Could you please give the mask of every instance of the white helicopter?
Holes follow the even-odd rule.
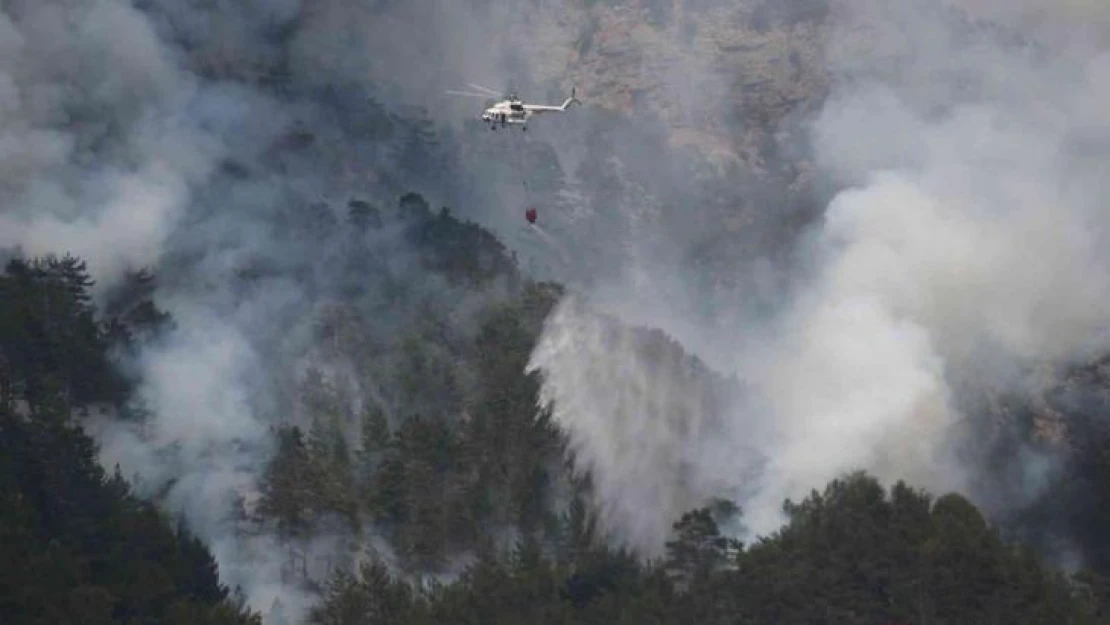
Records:
[[[522,131],[526,131],[528,122],[533,115],[540,113],[567,111],[571,104],[578,104],[582,103],[575,97],[575,88],[572,86],[571,95],[559,106],[548,105],[528,104],[521,101],[514,92],[504,96],[493,90],[473,83],[468,83],[469,87],[476,90],[475,92],[447,90],[448,94],[490,99],[500,97],[506,97],[484,110],[480,117],[482,121],[487,123],[491,131],[496,129],[499,124],[503,128],[508,128],[512,125],[519,125]]]

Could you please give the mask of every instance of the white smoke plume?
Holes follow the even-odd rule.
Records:
[[[343,529],[316,527],[314,540],[295,544],[243,531],[241,515],[257,502],[259,479],[273,451],[272,427],[304,419],[294,397],[298,375],[322,350],[315,344],[320,305],[340,289],[336,256],[354,231],[345,221],[348,200],[358,197],[390,212],[402,191],[419,190],[439,205],[492,217],[491,229],[508,213],[518,225],[519,209],[478,200],[506,195],[503,182],[481,169],[467,171],[468,190],[447,169],[426,166],[437,154],[418,153],[405,163],[406,133],[433,132],[457,170],[468,167],[451,133],[475,116],[475,101],[450,100],[443,92],[472,81],[503,87],[528,73],[501,35],[525,13],[516,3],[380,3],[270,1],[190,3],[58,0],[6,3],[0,14],[0,169],[0,250],[28,255],[72,253],[88,261],[98,299],[109,298],[131,271],[149,267],[157,277],[156,304],[172,315],[176,328],[143,348],[130,369],[139,373],[142,420],[101,417],[89,422],[106,466],[118,465],[140,493],[164,505],[211,546],[224,581],[275,625],[298,622],[316,597],[304,590],[303,572],[321,583],[331,566],[358,560],[364,547],[389,556],[389,547],[372,535],[357,543]],[[438,297],[454,304],[450,322],[458,331],[494,292],[456,294],[418,268],[418,259],[394,227],[361,239],[366,267],[389,267],[387,278],[370,269],[359,275],[354,310],[366,341],[389,341],[415,316],[403,306]],[[349,409],[380,398],[379,380],[360,380]],[[376,302],[389,278],[408,288],[410,302]],[[382,109],[414,116],[420,123],[401,125]],[[345,370],[341,355],[322,369]],[[424,118],[402,105],[424,107]]]
[[[0,215],[0,247],[20,247],[28,254],[71,252],[84,258],[106,288],[124,272],[153,264],[188,198],[188,186],[203,179],[220,149],[219,142],[191,122],[187,110],[198,86],[161,44],[146,18],[128,4],[110,0],[71,4],[15,3],[0,16],[0,183],[6,198],[4,214]]]
[[[315,249],[284,246],[271,240],[283,206],[307,206],[328,179],[317,169],[299,164],[282,179],[229,180],[220,170],[235,158],[248,174],[265,168],[261,158],[297,115],[312,119],[312,112],[282,107],[254,89],[202,74],[272,60],[273,52],[258,33],[297,16],[296,2],[255,3],[249,8],[213,7],[211,13],[178,3],[171,12],[141,11],[125,0],[94,0],[90,2],[9,2],[0,13],[0,183],[6,201],[0,211],[0,249],[31,255],[72,253],[87,261],[99,300],[123,282],[130,271],[152,267],[161,281],[156,304],[172,313],[176,329],[140,353],[133,367],[141,376],[138,399],[147,414],[140,422],[102,418],[89,422],[106,466],[118,465],[140,494],[157,498],[213,548],[223,583],[241,590],[251,606],[266,614],[279,597],[288,622],[295,622],[314,599],[297,586],[298,575],[288,575],[290,548],[268,535],[242,535],[236,531],[236,494],[250,507],[257,495],[257,481],[272,451],[270,426],[295,415],[289,397],[275,391],[275,381],[305,348],[310,302],[305,284],[282,276],[250,286],[236,280],[243,271],[260,267],[279,275],[289,265],[326,256]],[[317,557],[334,564],[355,556],[340,534],[323,532],[320,539],[301,546],[317,580],[326,574]]]
[[[613,532],[613,539],[638,546],[663,544],[667,528],[659,524],[660,515],[677,510],[686,511],[702,503],[702,498],[732,485],[720,468],[728,466],[739,476],[754,470],[760,461],[760,451],[747,443],[758,441],[757,423],[721,422],[722,409],[735,399],[737,389],[724,380],[709,379],[693,359],[659,333],[630,328],[590,312],[584,302],[572,297],[561,303],[546,322],[545,340],[536,348],[529,366],[547,373],[540,402],[554,401],[555,417],[565,429],[580,470],[588,470],[594,480],[599,514],[604,526]]]
[[[1037,45],[1006,44],[998,31],[969,29],[938,2],[838,3],[826,48],[834,92],[811,124],[815,158],[823,175],[841,188],[807,243],[805,277],[770,320],[719,311],[730,331],[698,324],[673,299],[682,289],[655,286],[656,300],[630,282],[609,286],[625,298],[594,297],[596,310],[623,317],[630,295],[643,298],[631,320],[671,331],[693,352],[743,381],[746,397],[722,411],[723,424],[700,436],[679,435],[667,420],[687,413],[692,427],[709,420],[690,395],[635,344],[595,341],[595,313],[584,307],[564,307],[551,317],[530,366],[545,376],[543,401],[554,402],[556,420],[570,432],[581,465],[592,470],[609,528],[646,552],[657,553],[668,527],[692,503],[719,494],[737,497],[751,532],[763,535],[779,527],[783,498],[799,498],[849,469],[865,468],[887,482],[901,478],[936,491],[972,492],[974,459],[960,458],[962,413],[951,380],[973,376],[991,385],[1025,384],[1022,372],[1037,366],[1060,366],[1106,349],[1110,291],[1104,173],[1110,124],[1102,105],[1107,87],[1107,53],[1097,46],[1052,48],[1034,30],[1026,33]],[[679,485],[675,458],[694,459]],[[757,478],[746,472],[766,460]]]
[[[140,355],[141,398],[151,415],[141,426],[109,419],[96,425],[105,463],[137,476],[139,492],[160,497],[213,547],[224,583],[242,587],[252,606],[266,613],[280,596],[282,614],[294,623],[312,599],[281,575],[290,555],[272,536],[242,536],[235,531],[236,492],[251,498],[271,449],[270,425],[291,419],[289,382],[314,350],[311,323],[337,269],[331,264],[339,237],[317,239],[298,219],[323,198],[322,227],[355,195],[387,207],[411,180],[432,189],[426,194],[541,257],[551,248],[599,284],[580,302],[568,302],[553,315],[533,360],[580,463],[594,473],[604,518],[616,536],[652,552],[676,516],[708,495],[737,495],[753,530],[773,528],[779,503],[854,465],[940,487],[961,487],[967,473],[947,459],[946,431],[961,417],[947,380],[963,366],[993,373],[1030,360],[1066,359],[1100,346],[1100,316],[1104,311],[1100,159],[1109,122],[1099,105],[1110,86],[1107,59],[1070,40],[1067,60],[1022,58],[993,44],[955,48],[947,24],[897,3],[848,4],[826,50],[833,74],[852,75],[816,119],[813,136],[823,174],[848,190],[831,204],[799,291],[781,294],[784,270],[769,263],[731,268],[754,289],[733,298],[687,301],[705,293],[689,284],[701,271],[680,264],[704,234],[724,231],[698,211],[703,182],[687,158],[668,160],[659,123],[583,109],[528,131],[542,149],[529,174],[566,173],[566,206],[541,208],[542,237],[517,237],[529,192],[504,162],[509,139],[467,129],[480,101],[450,99],[442,93],[470,82],[521,89],[532,101],[559,98],[579,79],[625,105],[633,86],[675,102],[668,121],[696,125],[716,113],[720,126],[694,138],[747,132],[716,109],[733,76],[706,71],[719,65],[713,31],[686,38],[677,13],[665,31],[620,26],[638,12],[609,12],[592,45],[625,63],[584,62],[588,12],[562,1],[384,3],[270,1],[190,3],[150,0],[141,11],[123,0],[31,2],[8,2],[0,16],[0,246],[30,254],[72,252],[86,259],[102,291],[121,281],[126,271],[152,265],[158,278],[157,304],[173,314],[178,329]],[[422,105],[456,162],[400,173],[387,149],[359,134],[375,127],[369,93],[383,103]],[[662,328],[716,370],[739,377],[743,388],[705,383],[692,362],[672,357],[659,367],[650,340],[593,316],[590,305],[622,320]],[[311,562],[356,557],[338,531],[304,547]],[[1059,13],[1028,1],[1021,16],[998,3],[979,3],[994,17],[1043,23]],[[387,233],[363,243],[401,268],[411,260]],[[392,309],[367,322],[375,336],[389,336],[408,316]],[[698,2],[726,22],[749,10],[722,2]],[[246,84],[267,71],[285,81],[282,94]],[[311,149],[284,148],[293,129],[312,136]],[[859,37],[851,31],[866,17],[884,37]],[[612,86],[606,71],[620,65],[631,84]],[[381,275],[359,275],[368,300]],[[403,269],[421,289],[437,289],[414,269]],[[773,48],[779,35],[771,32],[760,43]]]

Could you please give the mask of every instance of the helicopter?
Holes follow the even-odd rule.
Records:
[[[560,106],[523,103],[515,92],[510,92],[506,97],[491,89],[472,83],[468,83],[469,87],[476,91],[463,91],[447,90],[448,94],[490,99],[500,97],[506,98],[497,102],[483,111],[480,118],[483,122],[487,123],[491,131],[496,130],[499,124],[501,128],[509,128],[513,125],[519,125],[522,131],[526,131],[528,122],[533,115],[540,113],[567,111],[571,105],[581,103],[576,97],[576,89],[572,87],[570,96]]]

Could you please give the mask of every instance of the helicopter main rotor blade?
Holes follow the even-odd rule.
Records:
[[[461,91],[451,90],[446,91],[447,94],[464,96],[481,98],[486,99],[491,99],[492,96],[482,93],[478,93]]]
[[[479,91],[487,92],[495,97],[501,97],[502,93],[484,86],[473,83],[467,83],[467,87],[468,86]]]

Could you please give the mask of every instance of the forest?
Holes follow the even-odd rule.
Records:
[[[216,564],[204,543],[149,502],[135,496],[122,474],[102,468],[93,439],[82,429],[82,414],[92,406],[118,405],[128,391],[127,379],[112,363],[111,348],[124,347],[139,333],[164,320],[146,299],[108,320],[92,308],[88,289],[93,283],[82,260],[69,256],[9,260],[0,281],[0,531],[0,562],[0,621],[7,623],[164,623],[245,624],[262,622],[220,581]]]
[[[623,0],[217,1],[107,0],[88,3],[12,1],[1,9],[0,190],[0,625],[730,624],[735,625],[1110,625],[1110,346],[1103,326],[1110,307],[1104,220],[1107,57],[1026,46],[1022,25],[993,28],[949,2],[840,3]],[[479,123],[482,101],[455,101],[443,93],[473,79],[547,102],[576,86],[584,105],[515,135]],[[779,485],[717,461],[725,454],[756,465],[777,452],[779,417],[802,442],[783,456],[778,477],[823,476],[780,505],[785,522],[767,535],[744,531],[778,505]],[[953,417],[962,464],[928,466],[968,478],[970,488],[925,490],[899,455],[943,440],[929,425]],[[545,340],[593,348],[564,353],[562,395],[533,363]],[[577,318],[588,331],[551,338],[551,323],[577,295],[608,303]],[[829,414],[865,422],[813,442],[803,426],[828,424]],[[651,555],[631,544],[642,519],[660,539]],[[860,376],[837,377],[859,363],[874,367]]]
[[[341,428],[351,419],[326,381],[311,372],[301,390],[311,425],[275,428],[276,450],[260,482],[261,500],[241,519],[249,532],[269,528],[291,542],[334,524],[386,537],[396,556],[392,562],[374,557],[336,567],[306,619],[318,624],[435,623],[831,623],[888,625],[918,623],[1110,623],[1110,581],[1095,569],[1067,574],[1047,565],[1029,548],[1008,538],[960,494],[929,494],[901,481],[887,488],[863,472],[848,473],[798,502],[784,502],[789,522],[776,533],[745,545],[722,534],[721,527],[743,522],[743,510],[728,500],[713,500],[675,519],[664,557],[646,561],[600,536],[588,499],[589,481],[568,471],[562,435],[536,401],[537,381],[523,365],[560,287],[521,279],[503,247],[480,227],[428,209],[418,194],[406,194],[381,221],[397,220],[428,270],[470,290],[501,277],[507,291],[478,314],[478,325],[464,336],[440,337],[444,353],[428,353],[426,340],[400,337],[395,387],[408,411],[398,418],[370,405],[357,418],[360,444],[349,446]],[[183,522],[133,494],[123,476],[102,467],[83,421],[97,411],[124,409],[135,381],[121,364],[137,343],[154,338],[175,322],[149,298],[155,276],[140,271],[98,311],[88,293],[94,280],[80,259],[68,255],[9,259],[0,280],[0,498],[3,562],[0,617],[4,623],[260,623],[262,616],[246,607],[237,592],[221,585],[214,558]],[[352,202],[348,228],[363,228],[368,206]],[[451,365],[462,360],[474,376],[458,380]],[[451,580],[434,576],[451,561],[459,571]],[[416,332],[444,331],[431,323]]]

